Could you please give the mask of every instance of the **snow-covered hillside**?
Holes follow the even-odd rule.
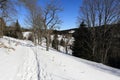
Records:
[[[17,40],[12,38],[6,37],[2,37],[4,38],[0,38],[0,76],[0,80],[120,80],[120,70],[109,67],[102,64],[97,63],[74,57],[55,51],[57,50],[51,49],[49,50],[51,51],[44,51],[46,50],[44,46],[43,47],[39,46],[33,46],[35,45],[31,42],[26,40]]]

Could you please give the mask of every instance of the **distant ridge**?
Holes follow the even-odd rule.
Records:
[[[75,30],[79,29],[77,28],[72,28],[72,29],[60,30],[55,30],[54,29],[53,34],[60,34],[58,35],[67,34],[73,34]]]

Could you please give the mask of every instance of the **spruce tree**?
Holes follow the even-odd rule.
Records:
[[[65,41],[62,39],[61,38],[60,45],[64,47],[65,47]]]
[[[91,34],[89,29],[88,29],[84,23],[83,21],[80,25],[80,26],[75,32],[73,35],[74,39],[75,39],[72,50],[73,50],[73,56],[74,56],[87,59],[91,59],[92,57],[91,56],[92,50],[90,49],[91,41],[90,42],[91,38],[90,40],[90,34]]]
[[[58,50],[59,41],[58,40],[58,35],[56,34],[55,33],[54,38],[52,42],[52,47],[57,50]]]
[[[19,23],[17,19],[15,26],[15,30],[18,32],[21,32],[21,28]]]
[[[15,23],[15,28],[16,38],[22,39],[23,37],[22,31],[19,23],[17,19],[16,25]]]

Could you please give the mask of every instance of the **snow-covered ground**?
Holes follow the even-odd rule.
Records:
[[[81,59],[68,55],[55,51],[57,50],[51,49],[49,50],[51,51],[44,51],[46,50],[44,46],[43,47],[39,46],[33,46],[35,45],[31,42],[26,40],[17,40],[12,38],[6,37],[2,37],[4,38],[0,38],[0,80],[120,80],[120,69],[117,69],[106,66],[105,65]]]
[[[33,33],[29,31],[27,32],[23,32],[23,37],[24,39],[28,39],[30,35],[31,34]]]

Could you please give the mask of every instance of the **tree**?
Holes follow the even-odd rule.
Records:
[[[79,19],[81,19],[85,21],[87,23],[88,27],[91,27],[91,33],[92,47],[91,45],[92,51],[92,55],[97,58],[99,56],[96,54],[102,54],[103,57],[101,57],[101,61],[102,63],[106,63],[107,59],[107,56],[111,46],[111,42],[112,40],[110,36],[112,35],[112,34],[107,35],[108,34],[109,31],[113,29],[109,29],[112,27],[109,27],[109,25],[114,24],[120,21],[120,13],[119,15],[120,9],[119,10],[120,5],[120,1],[118,0],[83,0],[83,3],[80,9],[80,10],[82,14],[82,18],[80,15]],[[98,36],[97,36],[96,32],[97,32],[96,29],[97,31],[96,26],[97,28],[100,27],[101,25],[102,29],[99,29],[101,33],[98,33],[100,35]],[[95,52],[98,46],[99,45],[101,45],[100,49],[99,47],[99,52],[97,53]],[[101,44],[99,44],[97,42],[98,37],[99,37],[100,41],[101,39]],[[107,36],[106,38],[106,34]]]
[[[7,9],[8,4],[6,4],[10,1],[6,0],[0,0],[0,36],[3,36],[4,32],[5,24],[4,26],[5,21],[4,23],[4,17],[7,17],[8,13],[7,14],[8,7]]]
[[[65,43],[64,39],[61,39],[60,44],[61,46],[65,47]]]
[[[90,1],[86,0],[83,0],[82,6],[80,7],[80,11],[82,14],[83,15],[78,17],[80,18],[78,19],[83,20],[87,23],[88,27],[92,27],[110,24],[119,22],[120,16],[119,14],[120,10],[119,8],[120,4],[119,5],[120,1],[118,0],[88,0]]]
[[[18,32],[22,32],[20,26],[19,22],[18,21],[17,19],[15,26],[15,31]]]
[[[14,6],[18,5],[15,3],[18,1],[6,0],[0,0],[0,17],[7,25],[7,22],[11,22],[15,17],[16,19],[16,14],[17,10],[15,9],[18,9]],[[3,36],[5,32],[5,28],[6,26],[1,25],[0,28],[1,28],[0,31],[0,35]],[[13,18],[13,16],[14,16],[14,17]]]
[[[56,34],[55,33],[54,38],[52,42],[52,47],[57,50],[58,50],[59,40],[58,39],[58,35]]]
[[[91,47],[92,51],[92,55],[96,57],[95,54],[96,56],[95,52],[97,45],[96,40],[97,42],[96,37],[96,29],[95,28],[97,21],[95,20],[97,20],[96,16],[97,16],[96,12],[97,14],[96,9],[96,4],[95,0],[88,0],[90,1],[86,0],[83,0],[83,3],[80,9],[81,12],[83,16],[82,15],[82,20],[84,20],[87,25],[87,26],[91,28],[91,27],[93,28],[89,30],[91,30],[91,38],[92,42]],[[81,20],[81,15],[80,18]]]
[[[53,0],[52,0],[45,5],[45,7],[40,8],[37,4],[37,0],[30,0],[32,1],[26,0],[19,0],[23,2],[24,2],[28,9],[30,13],[28,20],[29,21],[28,23],[33,27],[33,31],[35,39],[35,43],[36,43],[36,39],[37,39],[36,35],[41,36],[41,34],[45,34],[43,36],[45,37],[46,41],[46,50],[48,51],[49,49],[50,41],[52,30],[56,28],[56,26],[57,28],[59,23],[60,25],[61,21],[58,16],[58,14],[61,10],[61,7],[59,6],[57,1]],[[39,41],[39,38],[38,39]]]
[[[45,31],[46,45],[46,50],[48,51],[49,50],[50,40],[51,34],[53,29],[57,28],[59,26],[57,25],[61,23],[61,21],[58,15],[58,14],[62,9],[59,5],[57,1],[53,0],[50,2],[49,2],[43,10],[43,22]]]
[[[15,26],[15,30],[16,38],[21,39],[23,39],[23,36],[21,28],[19,23],[17,19]]]
[[[34,41],[33,36],[32,32],[31,34],[30,32],[28,39],[29,40],[33,42]]]
[[[36,45],[37,43],[40,44],[42,44],[43,31],[44,27],[43,29],[43,24],[42,11],[40,6],[38,5],[37,4],[37,0],[19,0],[23,2],[26,7],[28,11],[28,14],[26,18],[26,23],[30,26],[32,27],[32,31],[34,36],[34,41]]]
[[[86,27],[85,26],[84,22],[82,22],[79,28],[78,27],[78,31],[77,29],[74,34],[73,35],[73,36],[75,40],[73,44],[73,50],[72,48],[73,52],[73,56],[74,56],[87,59],[92,60],[92,56],[91,53],[92,55],[92,50],[90,46],[91,46],[91,42],[90,38],[91,40],[90,35],[91,34],[89,29]]]
[[[6,26],[5,22],[3,18],[0,18],[0,37],[4,35],[5,30],[5,26]]]
[[[70,41],[72,36],[68,33],[66,33],[63,38],[64,42],[63,41],[64,45],[64,46],[66,54],[68,54],[68,49],[70,46]]]

